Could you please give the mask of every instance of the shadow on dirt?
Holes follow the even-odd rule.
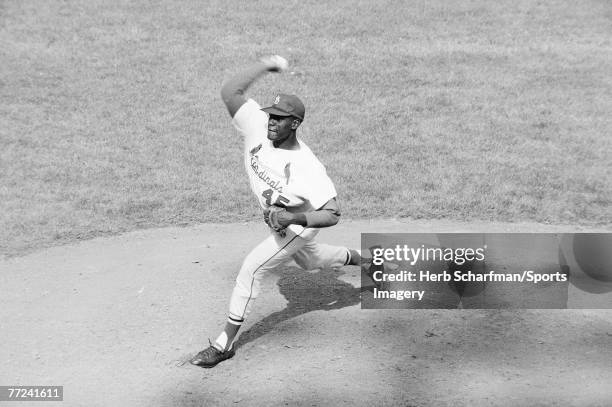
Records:
[[[312,311],[324,310],[329,311],[355,305],[360,303],[360,292],[368,287],[362,289],[340,280],[337,278],[345,274],[342,270],[325,269],[313,272],[308,272],[298,268],[284,267],[271,272],[281,277],[278,281],[279,291],[286,299],[288,303],[285,309],[269,315],[241,334],[235,343],[236,349],[264,335],[270,331],[278,324],[284,321]]]

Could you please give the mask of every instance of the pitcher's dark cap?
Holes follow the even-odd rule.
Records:
[[[275,99],[273,104],[268,107],[260,109],[269,114],[280,116],[292,116],[304,121],[305,112],[305,108],[303,104],[299,98],[294,95],[282,94],[278,94]]]

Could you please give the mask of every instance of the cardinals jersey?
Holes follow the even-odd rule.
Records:
[[[268,116],[253,99],[249,99],[234,115],[233,124],[243,136],[245,142],[244,161],[251,188],[258,200],[261,207],[265,208],[273,205],[282,206],[291,212],[306,212],[319,209],[327,202],[337,195],[335,188],[323,165],[304,142],[298,139],[300,148],[296,150],[287,150],[274,147],[272,142],[267,137]]]

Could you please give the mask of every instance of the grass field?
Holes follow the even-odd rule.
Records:
[[[252,89],[253,98],[268,104],[278,90],[300,94],[307,104],[307,117],[300,134],[324,162],[339,192],[345,218],[399,217],[531,221],[556,224],[611,225],[612,77],[612,5],[604,0],[535,2],[437,1],[349,1],[325,2],[207,1],[4,1],[0,5],[0,254],[12,255],[63,242],[147,227],[252,220],[260,217],[241,165],[241,143],[219,98],[221,81],[264,54],[277,53],[288,57],[293,68],[290,74],[267,76]]]

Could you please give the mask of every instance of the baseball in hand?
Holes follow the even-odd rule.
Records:
[[[288,62],[284,57],[277,55],[273,55],[275,56],[272,56],[273,61],[275,62],[277,66],[280,71],[286,71],[284,70],[288,69]]]
[[[287,70],[289,65],[287,60],[281,56],[277,55],[274,55],[269,57],[265,58],[262,59],[263,62],[269,65],[271,70],[275,71],[280,72]]]

